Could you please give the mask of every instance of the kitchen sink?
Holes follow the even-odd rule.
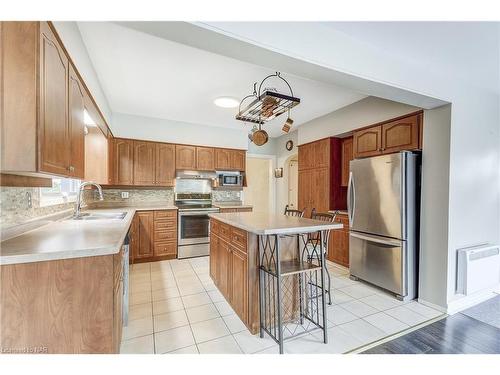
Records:
[[[110,213],[110,212],[106,213],[102,212],[104,213],[81,213],[80,215],[71,217],[70,220],[123,220],[128,212],[114,212]]]

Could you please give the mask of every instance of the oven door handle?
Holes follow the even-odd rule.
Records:
[[[179,215],[182,216],[201,216],[206,215],[207,217],[209,213],[215,213],[218,211],[206,211],[202,212],[198,211],[182,211],[184,212],[179,212]]]

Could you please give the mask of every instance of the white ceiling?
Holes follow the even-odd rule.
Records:
[[[225,109],[214,106],[213,100],[220,96],[231,96],[241,98],[251,93],[254,82],[260,82],[266,75],[274,73],[273,70],[174,42],[112,23],[104,22],[79,22],[78,25],[93,64],[112,111],[136,115],[221,127],[235,128],[244,126],[243,122],[233,119],[238,109]],[[294,95],[301,98],[301,103],[291,112],[295,127],[366,97],[365,96],[337,86],[281,73],[289,81],[294,91]],[[281,128],[286,118],[284,115],[264,126],[271,137],[282,135]],[[269,87],[276,87],[278,91],[286,93],[286,87],[278,81],[270,82]]]

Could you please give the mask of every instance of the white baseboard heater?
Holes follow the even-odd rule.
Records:
[[[500,251],[499,246],[495,245],[482,244],[477,246],[460,249],[458,251],[457,284],[457,293],[467,295],[483,290],[487,288],[497,286],[500,282]]]

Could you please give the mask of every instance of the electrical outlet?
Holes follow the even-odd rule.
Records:
[[[128,199],[129,197],[129,192],[121,192],[121,198],[124,199]]]

